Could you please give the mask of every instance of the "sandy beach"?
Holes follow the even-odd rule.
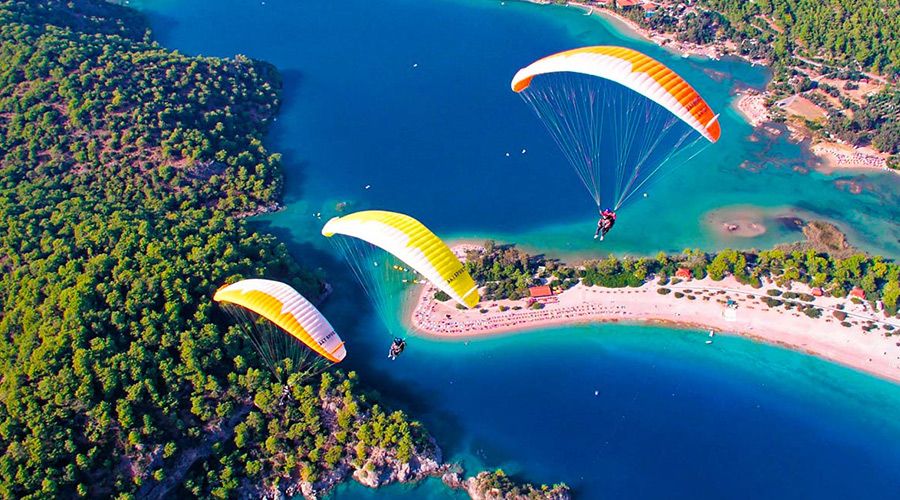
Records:
[[[622,25],[638,37],[652,42],[678,55],[687,56],[700,56],[718,60],[722,55],[722,51],[716,44],[706,45],[700,45],[679,41],[671,35],[652,32],[629,19],[611,10],[597,6],[593,6],[578,2],[568,2],[567,5],[579,8],[593,15],[600,16],[613,21]]]
[[[712,330],[721,334],[739,335],[811,354],[900,383],[900,336],[885,336],[884,325],[900,328],[900,319],[884,319],[883,313],[872,311],[868,304],[855,304],[844,298],[816,297],[812,304],[824,311],[820,318],[811,318],[796,310],[782,307],[770,308],[760,300],[775,285],[769,284],[758,290],[729,278],[716,282],[708,278],[664,286],[672,292],[664,295],[657,292],[660,287],[652,280],[638,288],[619,288],[587,287],[580,284],[546,300],[543,309],[529,309],[525,300],[505,300],[485,302],[473,310],[458,310],[452,301],[440,302],[433,298],[435,289],[429,285],[423,288],[410,318],[411,326],[421,334],[444,337],[472,337],[591,322],[660,323],[692,329]],[[847,315],[844,326],[833,314],[841,305]],[[796,282],[791,291],[809,293],[809,288]],[[863,328],[868,324],[876,324],[876,328],[867,333]],[[728,299],[736,302],[736,309],[726,306]],[[460,253],[464,253],[463,247],[453,247]]]
[[[810,151],[822,161],[823,167],[830,169],[873,169],[887,171],[891,170],[887,166],[885,155],[867,147],[859,148],[831,142],[822,142],[812,145]]]
[[[654,41],[652,33],[637,24],[633,21],[615,12],[591,5],[579,2],[568,2],[567,5],[581,9],[587,14],[603,17],[625,26],[627,29],[640,38],[650,41]]]
[[[861,169],[887,171],[892,171],[887,165],[887,155],[879,152],[870,147],[855,147],[834,142],[820,140],[809,148],[810,153],[819,160],[819,168],[828,171],[848,169]],[[765,127],[767,123],[771,121],[771,116],[766,106],[767,94],[754,91],[745,91],[734,103],[735,108],[744,119],[752,126],[756,128]],[[793,126],[789,123],[788,127],[791,131],[791,139],[795,142],[799,143],[811,138],[811,133],[802,126]]]
[[[758,127],[771,120],[766,104],[766,95],[755,91],[749,90],[742,93],[735,103],[735,107],[748,123],[755,127]]]
[[[731,207],[714,210],[705,215],[704,222],[716,233],[721,236],[745,238],[753,238],[765,234],[767,230],[764,220],[765,216],[762,211],[754,207]]]

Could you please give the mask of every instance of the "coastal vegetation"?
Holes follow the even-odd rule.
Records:
[[[680,42],[702,46],[716,46],[719,52],[737,54],[752,60],[761,60],[773,68],[773,78],[768,87],[767,104],[773,119],[780,121],[788,120],[816,136],[860,146],[870,146],[888,155],[887,165],[897,168],[900,149],[900,117],[897,110],[900,92],[896,86],[900,77],[900,4],[891,0],[769,0],[753,2],[738,0],[702,0],[690,4],[673,1],[649,2],[617,8],[621,14],[654,33],[666,34]],[[785,104],[785,100],[801,94],[823,117],[817,118],[802,112],[794,113]]]
[[[700,4],[723,15],[726,34],[745,46],[757,40],[756,46],[771,43],[774,58],[777,63],[794,55],[820,59],[829,66],[862,70],[893,76],[900,74],[900,5],[891,0],[770,0],[752,2],[737,0],[702,0]]]
[[[539,487],[526,483],[517,482],[501,469],[493,471],[485,471],[468,480],[466,488],[472,498],[523,500],[539,499],[558,500],[564,500],[570,498],[570,490],[565,484],[543,485]]]
[[[849,99],[842,99],[840,107],[834,105],[826,99],[819,99],[817,103],[828,112],[829,119],[825,126],[826,131],[833,137],[852,144],[870,144],[880,151],[894,155],[900,154],[900,88],[890,87],[867,97],[865,104],[861,105]],[[828,91],[831,96],[840,97],[840,92]]]
[[[481,294],[483,300],[514,299],[519,299],[528,296],[528,288],[535,283],[535,275],[539,266],[544,262],[540,256],[531,256],[517,249],[512,245],[498,245],[493,241],[489,240],[484,243],[484,251],[471,251],[466,254],[466,269],[475,281],[483,287]]]
[[[294,382],[285,387],[272,383],[266,373],[250,368],[245,373],[232,375],[229,386],[238,394],[253,394],[252,404],[245,400],[243,410],[246,415],[234,428],[234,438],[218,444],[216,454],[194,464],[195,473],[186,478],[177,488],[179,495],[226,498],[239,493],[262,497],[283,494],[310,494],[326,490],[332,485],[353,475],[366,484],[377,486],[393,475],[394,464],[416,462],[405,480],[441,472],[440,451],[419,423],[412,421],[401,411],[389,412],[369,400],[357,386],[358,380],[354,371],[346,375],[339,371],[323,373],[318,385]],[[138,496],[153,492],[152,487],[138,491]],[[162,478],[167,476],[163,468]]]
[[[766,282],[789,288],[794,283],[801,283],[820,290],[823,295],[845,297],[852,292],[857,297],[862,297],[874,307],[880,301],[886,316],[897,316],[900,297],[900,265],[881,256],[870,256],[851,250],[836,256],[820,249],[824,241],[831,244],[845,241],[837,229],[825,223],[814,221],[806,225],[819,229],[805,230],[807,234],[820,239],[761,251],[743,251],[728,249],[713,253],[687,249],[679,255],[660,253],[654,257],[609,256],[603,259],[585,261],[578,265],[568,265],[557,262],[539,267],[534,264],[527,270],[533,274],[526,275],[521,266],[522,262],[544,262],[508,246],[487,242],[483,252],[469,251],[469,257],[475,259],[474,269],[483,270],[484,263],[491,262],[492,273],[477,272],[472,274],[478,284],[492,290],[515,290],[517,295],[484,297],[489,300],[504,298],[514,299],[524,297],[527,293],[518,294],[519,283],[548,284],[559,289],[569,288],[578,281],[587,286],[617,287],[637,287],[654,278],[662,285],[681,283],[682,278],[701,279],[708,277],[716,282],[732,275],[740,283],[761,289]],[[775,307],[776,296],[793,301],[810,302],[815,298],[807,293],[770,291],[767,304]],[[503,260],[503,256],[516,256],[515,260]],[[671,290],[662,287],[659,293],[666,294]]]
[[[797,56],[812,58],[828,66],[856,71],[859,77],[864,70],[893,77],[900,73],[900,6],[891,0],[767,0],[752,2],[740,0],[701,0],[690,4],[671,1],[653,2],[650,9],[643,8],[641,4],[619,7],[626,16],[658,31],[676,33],[679,40],[705,45],[720,40],[730,40],[736,44],[740,53],[754,58],[767,59],[782,67],[789,67]]]

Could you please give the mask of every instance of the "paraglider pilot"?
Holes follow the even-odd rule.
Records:
[[[597,225],[597,229],[594,236],[595,239],[599,238],[603,242],[604,237],[612,228],[616,220],[616,213],[608,208],[601,212]]]
[[[293,397],[291,393],[290,386],[286,384],[283,387],[281,395],[279,399],[278,406],[284,406],[285,402],[293,401]]]
[[[406,345],[405,340],[398,337],[395,337],[393,341],[389,350],[388,357],[389,359],[394,360],[402,353]]]

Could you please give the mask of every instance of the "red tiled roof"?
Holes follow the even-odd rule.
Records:
[[[639,4],[639,0],[618,0],[616,4],[620,7],[629,7],[634,6]]]
[[[856,287],[851,290],[850,295],[861,299],[865,300],[866,296],[864,290],[858,287]]]
[[[676,271],[675,276],[681,278],[688,278],[688,279],[692,278],[692,274],[690,270],[685,268],[680,268]]]
[[[543,286],[537,286],[529,288],[529,292],[530,296],[536,298],[552,296],[552,291],[550,286],[545,285]]]

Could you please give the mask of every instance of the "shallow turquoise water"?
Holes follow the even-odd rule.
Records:
[[[609,325],[550,330],[463,343],[413,339],[407,353],[394,364],[383,358],[389,340],[342,263],[318,234],[322,222],[311,215],[321,211],[326,220],[339,200],[361,208],[383,208],[413,213],[443,236],[500,238],[543,251],[585,255],[625,251],[646,254],[689,247],[766,246],[798,236],[769,219],[770,231],[760,239],[736,240],[716,236],[704,222],[707,212],[724,207],[755,206],[769,218],[787,214],[830,219],[849,232],[853,243],[888,256],[900,255],[896,177],[797,173],[805,160],[799,147],[779,138],[748,142],[749,129],[729,106],[736,86],[763,86],[766,72],[735,61],[707,62],[674,57],[653,46],[623,36],[603,22],[566,9],[474,0],[308,2],[295,0],[142,1],[163,44],[186,52],[225,56],[241,53],[274,62],[285,75],[285,105],[269,140],[272,149],[285,153],[287,209],[258,220],[260,227],[277,233],[307,265],[324,268],[337,291],[323,309],[349,344],[348,368],[356,369],[394,405],[405,408],[428,425],[451,457],[470,469],[501,467],[534,482],[567,481],[583,497],[889,497],[900,488],[895,472],[900,466],[900,387],[804,355],[735,338],[720,338],[710,347],[699,333],[638,326]],[[661,180],[647,199],[622,212],[613,237],[601,247],[593,243],[592,203],[540,124],[507,85],[514,71],[537,57],[575,46],[600,43],[625,44],[644,50],[686,76],[722,115],[723,139],[704,156]],[[353,484],[337,490],[338,498],[445,498],[449,494],[435,480],[417,488],[397,487],[373,493]],[[852,195],[835,187],[835,181],[852,178],[865,186],[864,194]]]

